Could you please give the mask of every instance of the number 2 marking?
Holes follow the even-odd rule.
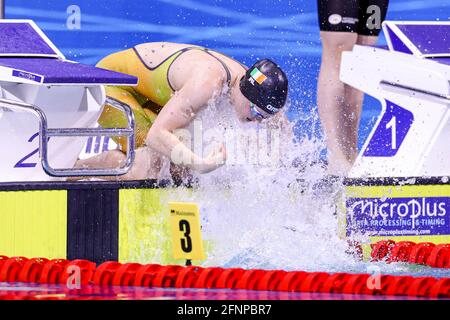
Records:
[[[393,116],[390,121],[386,124],[386,129],[391,129],[391,149],[395,150],[396,148],[397,150],[396,132],[396,118],[397,117]]]
[[[32,168],[36,167],[37,163],[35,162],[24,162],[39,152],[39,148],[37,148],[19,160],[14,166],[14,168]],[[32,142],[35,138],[39,136],[39,133],[35,133],[29,138],[28,142]]]
[[[192,251],[192,240],[190,236],[190,226],[188,221],[186,220],[180,220],[179,223],[179,230],[185,233],[184,234],[185,239],[181,239],[181,247],[184,252],[188,253]]]

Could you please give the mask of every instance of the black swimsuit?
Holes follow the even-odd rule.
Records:
[[[320,27],[320,31],[352,32],[364,35],[377,36],[381,29],[381,24],[384,20],[386,16],[389,0],[317,0]]]

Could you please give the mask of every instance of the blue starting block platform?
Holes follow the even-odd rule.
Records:
[[[24,57],[51,57],[64,59],[63,55],[56,47],[37,26],[32,20],[0,20],[0,56],[3,57],[11,56],[15,57],[19,56]]]
[[[450,24],[445,22],[386,22],[383,26],[384,34],[385,34],[389,49],[392,51],[401,52],[423,58],[440,58],[438,57],[450,58],[450,39],[448,36],[450,33]],[[449,59],[445,59],[438,61],[447,64],[450,63]]]
[[[111,85],[137,85],[137,77],[127,75],[66,60],[62,54],[37,26],[33,21],[21,21],[11,22],[11,20],[0,20],[0,73],[1,81],[7,81],[21,83],[38,83],[54,85],[71,84],[77,84],[84,85],[88,84]]]
[[[63,177],[72,176],[85,176],[118,175],[126,173],[130,167],[134,156],[134,119],[131,110],[128,106],[106,97],[104,85],[134,86],[138,83],[136,77],[66,60],[64,56],[32,20],[0,20],[0,129],[2,136],[2,149],[7,151],[0,161],[1,181],[34,181],[59,180]],[[122,136],[127,136],[131,143],[128,152],[127,164],[123,167],[115,169],[74,169],[73,167],[84,144],[89,136]],[[127,128],[111,129],[96,128],[97,120],[107,99],[110,104],[126,113],[129,124]]]

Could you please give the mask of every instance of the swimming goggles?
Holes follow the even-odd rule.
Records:
[[[256,105],[251,102],[250,103],[250,111],[253,119],[258,119],[256,120],[261,121],[265,119],[267,119],[271,116],[266,116],[261,113],[256,109]]]

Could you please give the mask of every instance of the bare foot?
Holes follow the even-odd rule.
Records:
[[[133,164],[129,171],[125,175],[117,176],[71,177],[67,178],[68,181],[73,181],[91,179],[96,179],[112,181],[157,179],[160,169],[160,157],[146,147],[135,149],[135,159]],[[77,161],[74,167],[77,168],[105,169],[117,168],[124,165],[126,158],[125,154],[118,150],[111,150],[90,158]]]

